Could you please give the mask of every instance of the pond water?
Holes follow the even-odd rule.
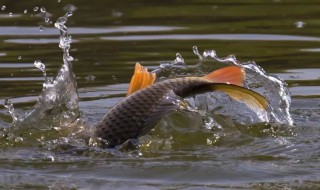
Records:
[[[2,104],[8,99],[13,103],[15,116],[23,121],[12,125],[12,117],[4,106],[0,107],[1,146],[0,163],[0,189],[179,189],[320,189],[320,184],[320,67],[319,62],[320,42],[319,2],[315,0],[303,2],[297,0],[239,1],[232,0],[146,1],[120,1],[98,0],[91,2],[83,0],[25,1],[0,0],[0,100]],[[151,70],[159,68],[159,64],[174,63],[177,52],[181,54],[186,64],[190,66],[205,63],[199,70],[193,70],[191,74],[202,74],[208,69],[213,69],[217,63],[213,60],[201,61],[193,51],[194,46],[198,47],[200,54],[206,50],[216,50],[218,57],[236,56],[238,62],[245,63],[253,61],[268,73],[280,77],[287,83],[291,97],[290,116],[272,123],[264,122],[245,123],[248,110],[237,109],[232,112],[221,111],[221,106],[213,109],[214,114],[202,118],[195,113],[176,112],[163,118],[151,133],[141,138],[140,150],[122,151],[115,149],[101,149],[92,142],[86,143],[78,136],[77,131],[97,123],[111,107],[125,96],[135,63],[139,62]],[[72,38],[70,53],[74,60],[63,60],[63,50],[58,46],[60,32],[53,24],[69,11],[74,13],[65,23]],[[52,98],[49,93],[52,79],[63,75],[64,86],[59,88],[57,99],[72,103],[64,105],[38,102]],[[60,66],[71,63],[75,77],[61,73]],[[177,75],[190,74],[177,68],[172,68],[172,72]],[[42,72],[34,66],[35,61],[47,73],[46,83]],[[276,100],[276,95],[270,94],[269,101]],[[188,101],[200,101],[202,95]],[[81,119],[73,122],[80,115]]]

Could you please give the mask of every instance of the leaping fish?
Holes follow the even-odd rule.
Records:
[[[160,118],[172,111],[177,110],[179,107],[175,100],[176,100],[196,94],[211,91],[221,91],[227,94],[232,98],[236,100],[241,101],[252,107],[268,110],[269,104],[268,102],[262,95],[243,87],[245,76],[245,70],[237,66],[229,66],[212,72],[207,75],[200,77],[186,77],[170,79],[154,83],[156,78],[155,73],[149,72],[138,63],[135,65],[135,71],[130,83],[127,96],[108,111],[96,126],[95,132],[95,136],[102,139],[102,147],[107,148],[111,148],[122,144],[130,139],[136,139],[140,136],[144,135],[152,129]]]

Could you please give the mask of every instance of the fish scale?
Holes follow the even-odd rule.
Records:
[[[141,135],[141,131],[145,128],[150,126],[145,126],[149,115],[157,110],[154,110],[158,103],[162,101],[163,97],[171,90],[183,97],[183,93],[188,91],[196,86],[210,83],[210,81],[203,79],[198,81],[198,78],[192,77],[192,79],[187,78],[171,79],[161,82],[155,84],[137,92],[129,96],[110,109],[100,122],[97,125],[95,134],[102,139],[107,140],[108,143],[103,145],[105,147],[113,147],[124,142],[129,139],[136,138]],[[172,102],[172,107],[176,106]]]

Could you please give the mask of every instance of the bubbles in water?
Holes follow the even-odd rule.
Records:
[[[1,9],[3,12],[6,8],[6,6],[4,5],[3,6],[2,4]]]
[[[25,15],[28,11],[26,8],[24,11]]]
[[[33,8],[33,11],[36,11],[34,12],[38,11],[39,8],[36,6]]]
[[[22,58],[22,56],[18,56],[18,59],[21,60]]]
[[[11,12],[8,13],[10,18],[11,17],[13,16],[13,13]]]

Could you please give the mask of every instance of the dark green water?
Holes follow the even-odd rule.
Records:
[[[251,126],[229,125],[222,115],[216,118],[225,121],[227,128],[208,131],[201,129],[201,122],[186,117],[178,113],[162,120],[160,126],[172,126],[164,130],[159,127],[152,134],[141,139],[146,143],[140,151],[124,152],[94,148],[90,149],[82,148],[73,149],[65,146],[53,146],[55,138],[50,130],[37,133],[32,140],[25,142],[2,141],[0,155],[0,188],[7,189],[170,189],[320,189],[320,127],[320,67],[319,63],[320,47],[320,26],[319,17],[320,3],[314,0],[302,1],[271,0],[267,1],[139,1],[114,1],[98,0],[90,2],[85,0],[71,1],[63,0],[37,1],[0,0],[0,98],[1,104],[7,97],[13,102],[17,115],[22,115],[32,108],[41,92],[43,81],[42,73],[33,66],[34,60],[40,60],[45,63],[48,76],[54,77],[62,63],[62,52],[58,46],[59,32],[50,22],[46,23],[40,13],[43,6],[50,15],[50,21],[54,22],[67,12],[66,5],[71,4],[77,8],[67,24],[73,40],[70,52],[75,59],[73,69],[77,79],[81,111],[89,122],[97,122],[107,110],[125,95],[135,62],[139,62],[150,68],[155,68],[162,61],[173,61],[177,52],[181,53],[187,65],[198,63],[198,58],[192,51],[192,47],[196,45],[200,51],[213,49],[222,57],[234,54],[241,62],[254,61],[269,73],[277,75],[287,81],[292,97],[292,104],[290,110],[294,122],[294,126]],[[12,121],[5,107],[0,108],[0,128],[9,128]],[[200,129],[189,129],[198,125]],[[38,28],[43,25],[43,32]]]

